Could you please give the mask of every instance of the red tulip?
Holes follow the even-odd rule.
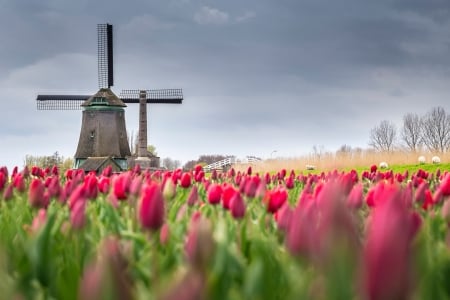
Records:
[[[87,200],[87,196],[86,189],[84,185],[78,185],[70,194],[68,201],[68,205],[70,210],[72,210],[75,204],[80,201],[85,201]]]
[[[222,189],[220,185],[213,183],[208,187],[207,197],[210,204],[216,204],[220,203],[222,193]]]
[[[191,185],[191,174],[186,172],[182,174],[180,183],[181,187],[185,188],[189,188]]]
[[[126,200],[130,191],[131,177],[130,173],[126,172],[116,176],[113,180],[113,192],[117,199],[120,200]]]
[[[286,179],[285,185],[288,190],[289,188],[289,190],[294,188],[294,178],[290,176]]]
[[[358,184],[354,186],[353,186],[347,199],[347,207],[351,208],[352,209],[360,209],[363,203],[363,188],[362,184]]]
[[[50,198],[59,198],[62,192],[62,188],[60,184],[59,178],[56,176],[51,176],[53,177],[48,177],[48,181],[47,190]]]
[[[434,203],[433,196],[430,190],[426,189],[428,190],[425,190],[425,195],[424,197],[425,199],[422,204],[422,208],[425,210],[429,210],[433,205]]]
[[[247,175],[250,175],[248,176],[252,175],[252,168],[250,165],[247,170]]]
[[[141,195],[138,211],[138,218],[141,224],[144,229],[154,230],[158,230],[162,226],[164,222],[164,212],[165,212],[163,195],[162,194],[160,185],[154,182],[144,186],[142,190]]]
[[[0,172],[0,191],[2,191],[6,184],[7,180],[7,176],[4,176],[6,175],[2,172]]]
[[[225,209],[229,209],[230,207],[230,203],[235,194],[239,193],[232,185],[228,185],[224,187],[222,193],[222,205]]]
[[[107,194],[109,192],[110,186],[110,178],[102,175],[98,181],[98,187],[99,191],[103,194]]]
[[[418,187],[415,192],[415,201],[419,203],[423,203],[425,200],[425,193],[429,186],[427,182],[425,181],[418,186]]]
[[[104,168],[101,174],[102,176],[106,177],[110,177],[112,174],[112,166],[109,165],[105,168]]]
[[[441,182],[439,188],[443,197],[445,197],[450,196],[450,174],[447,174]]]
[[[232,215],[235,219],[239,219],[243,218],[245,214],[246,208],[244,201],[242,198],[241,194],[238,192],[236,192],[233,196],[230,201],[230,210]]]
[[[21,173],[19,173],[13,177],[13,184],[14,188],[15,188],[21,193],[25,192],[26,189],[24,177]]]
[[[84,184],[86,188],[87,196],[89,199],[93,199],[97,198],[98,192],[98,181],[97,177],[93,174],[90,174],[84,178]]]
[[[275,189],[274,190],[268,191],[268,195],[266,192],[266,196],[265,196],[267,204],[267,208],[268,212],[273,213],[275,213],[278,209],[282,207],[282,205],[286,202],[288,198],[288,194],[287,190],[281,187]]]
[[[34,178],[30,184],[28,196],[30,205],[33,207],[38,208],[43,208],[47,206],[48,204],[48,200],[47,202],[44,196],[45,188],[45,187],[41,179],[35,178]]]
[[[217,171],[216,169],[213,169],[211,173],[211,180],[213,181],[217,180],[218,176]]]

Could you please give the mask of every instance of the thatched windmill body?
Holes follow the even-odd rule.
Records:
[[[152,103],[181,104],[183,99],[182,89],[144,90],[124,90],[118,98],[111,89],[114,83],[113,74],[113,29],[111,24],[99,24],[97,28],[98,34],[98,69],[99,91],[93,95],[37,95],[37,109],[42,110],[67,110],[82,109],[82,122],[79,140],[75,156],[74,167],[83,169],[87,171],[99,171],[109,165],[116,171],[126,170],[132,165],[139,163],[145,168],[153,166],[158,167],[160,161],[152,162],[147,151],[147,120],[146,105]],[[126,131],[125,112],[126,103],[140,103],[139,122],[139,137],[138,156],[137,160],[132,159]]]

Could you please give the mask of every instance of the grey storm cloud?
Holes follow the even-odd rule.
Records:
[[[9,151],[8,159],[19,165],[24,152],[51,153],[57,150],[66,156],[73,155],[77,142],[81,119],[80,112],[37,112],[34,101],[37,93],[93,93],[97,90],[96,37],[96,24],[108,22],[114,24],[115,76],[114,92],[129,88],[183,88],[185,101],[179,106],[155,105],[149,107],[149,142],[155,144],[161,156],[185,161],[206,153],[265,156],[276,148],[279,154],[301,155],[319,143],[332,151],[343,144],[366,147],[370,129],[383,119],[389,119],[398,124],[406,112],[422,113],[434,106],[448,107],[450,71],[450,1],[384,0],[376,1],[282,0],[210,1],[188,0],[148,1],[141,0],[121,1],[116,0],[44,1],[4,0],[0,2],[0,36],[3,42],[0,47],[0,89],[4,107],[9,113],[0,119],[0,137],[18,151]],[[131,132],[137,129],[137,107],[131,105],[126,109],[127,129]],[[22,139],[32,142],[34,147],[26,147]]]

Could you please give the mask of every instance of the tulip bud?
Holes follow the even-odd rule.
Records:
[[[169,200],[174,198],[176,194],[176,185],[174,181],[170,177],[166,179],[163,184],[163,193],[164,199]]]
[[[185,246],[185,251],[188,262],[192,265],[195,269],[202,270],[207,266],[211,259],[213,255],[215,248],[215,243],[213,238],[211,225],[209,220],[200,217],[197,219],[192,220],[188,231]]]
[[[73,207],[70,212],[70,218],[71,224],[73,229],[79,229],[83,228],[86,222],[86,215],[85,211],[86,205],[86,201],[84,200],[78,200],[73,206]]]

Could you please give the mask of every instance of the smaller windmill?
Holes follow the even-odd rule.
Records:
[[[99,24],[97,28],[98,36],[98,73],[99,91],[93,95],[37,95],[37,110],[73,110],[82,109],[82,122],[79,141],[75,156],[75,168],[80,168],[86,171],[99,171],[110,165],[117,171],[125,170],[138,163],[145,168],[152,167],[159,167],[159,160],[153,163],[147,150],[147,118],[146,105],[152,103],[158,103],[181,104],[183,99],[182,89],[140,90],[123,90],[119,99],[112,91],[110,87],[114,85],[113,72],[113,28],[111,24]],[[125,103],[139,103],[139,137],[138,156],[136,160],[132,158],[128,142],[125,119]]]

